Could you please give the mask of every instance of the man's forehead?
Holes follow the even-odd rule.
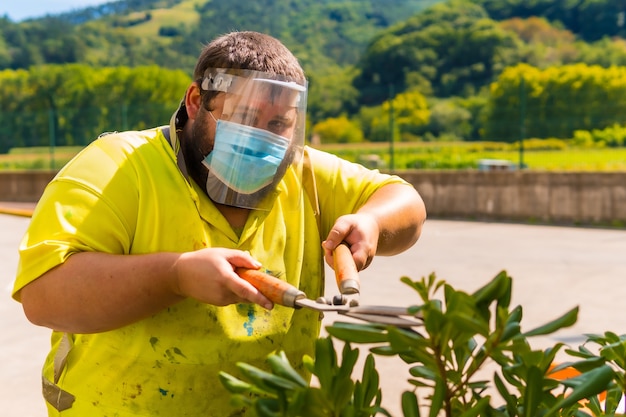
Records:
[[[246,100],[252,103],[257,103],[257,105],[274,105],[288,107],[298,107],[302,98],[301,92],[293,89],[264,82],[257,82],[234,85],[226,95],[227,102],[230,95],[234,96],[235,100],[240,102]]]
[[[256,105],[249,103],[229,103],[227,101],[222,109],[222,114],[232,117],[238,114],[247,119],[251,118],[256,120],[258,118],[267,119],[285,120],[283,121],[294,120],[297,116],[297,109],[293,107],[280,106],[264,104]]]

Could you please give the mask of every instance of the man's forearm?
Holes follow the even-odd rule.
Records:
[[[118,328],[149,316],[183,299],[172,288],[175,278],[173,268],[179,256],[175,253],[164,253],[144,255],[118,255],[90,252],[81,252],[73,255],[63,264],[49,271],[23,288],[21,292],[21,300],[27,317],[35,324],[66,332],[77,333],[89,333],[100,332]]]
[[[426,210],[422,199],[413,187],[403,184],[389,184],[376,191],[370,198],[366,204],[359,209],[358,213],[366,213],[374,216],[378,222],[380,231],[377,253],[379,255],[395,255],[411,247],[418,239],[421,233],[422,226],[426,218]]]

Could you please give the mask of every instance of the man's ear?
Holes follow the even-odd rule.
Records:
[[[202,105],[202,98],[200,94],[200,88],[197,83],[193,82],[188,88],[185,95],[185,104],[189,119],[195,119],[197,114],[199,110]]]

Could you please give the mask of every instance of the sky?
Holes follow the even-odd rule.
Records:
[[[47,14],[61,13],[109,2],[110,0],[0,0],[0,16],[8,16],[13,22],[17,22],[26,18],[39,17],[43,16]]]

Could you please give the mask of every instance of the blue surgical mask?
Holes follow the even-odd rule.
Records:
[[[209,169],[209,181],[214,177],[230,189],[242,194],[253,194],[272,183],[285,156],[289,143],[288,139],[265,130],[223,120],[217,120],[214,148],[205,158],[203,162]],[[208,195],[215,201],[219,202],[219,195]],[[224,193],[221,189],[219,194]]]

